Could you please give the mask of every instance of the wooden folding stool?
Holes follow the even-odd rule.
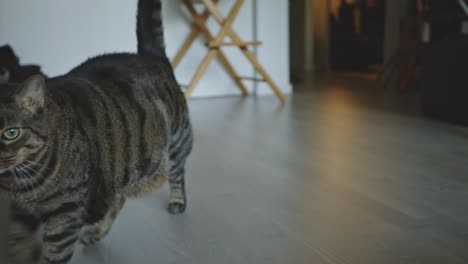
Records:
[[[208,52],[196,71],[196,72],[186,90],[186,97],[190,98],[196,86],[206,71],[213,59],[219,58],[224,67],[245,96],[250,95],[245,85],[243,84],[242,79],[254,79],[252,78],[243,78],[239,76],[221,48],[224,46],[238,47],[245,56],[251,63],[255,69],[262,77],[261,81],[267,82],[280,101],[284,103],[286,98],[264,68],[258,61],[254,54],[248,50],[248,46],[257,46],[262,44],[259,42],[246,42],[242,40],[232,27],[232,25],[245,1],[243,0],[235,0],[235,3],[225,19],[216,5],[219,0],[200,0],[206,8],[202,14],[198,13],[191,0],[182,0],[184,4],[193,18],[194,24],[191,32],[173,60],[172,65],[175,69],[186,54],[189,49],[200,33],[204,37],[207,43]],[[213,35],[207,27],[206,22],[211,15],[220,25],[221,28],[217,35]],[[224,42],[225,37],[230,37],[233,42]]]

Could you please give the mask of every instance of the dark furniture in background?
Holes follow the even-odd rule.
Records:
[[[4,76],[7,71],[9,77],[7,81],[13,83],[20,83],[24,81],[28,78],[34,75],[45,75],[41,71],[40,66],[36,65],[21,65],[18,57],[15,53],[13,49],[9,45],[5,45],[0,47],[0,75]]]
[[[383,53],[385,10],[385,0],[365,1],[361,1],[351,4],[344,0],[341,1],[337,16],[330,15],[331,68],[336,71],[368,71],[370,65],[379,65],[383,63]]]
[[[450,122],[454,122],[459,124],[468,125],[468,37],[460,37],[456,38],[449,38],[437,41],[428,46],[424,61],[422,97],[422,107],[423,111],[427,116]]]
[[[464,125],[468,125],[468,36],[463,36],[461,32],[461,23],[468,20],[468,16],[463,11],[457,0],[427,0],[426,5],[425,19],[431,26],[431,36],[430,43],[426,45],[423,57],[423,67],[422,86],[423,88],[421,92],[423,113],[429,117]]]

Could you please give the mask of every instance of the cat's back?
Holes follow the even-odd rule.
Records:
[[[103,55],[91,58],[72,70],[62,78],[86,83],[100,91],[107,97],[111,97],[123,104],[130,103],[136,103],[148,108],[147,102],[153,105],[158,102],[158,108],[162,105],[164,109],[171,118],[177,118],[177,115],[183,114],[187,111],[185,98],[181,89],[176,80],[169,60],[165,57],[148,54],[117,53]],[[86,93],[86,89],[82,89],[81,93]],[[80,91],[74,90],[73,93],[80,93]]]
[[[107,54],[91,58],[86,61],[77,67],[71,70],[67,75],[72,76],[77,76],[94,81],[122,78],[141,80],[155,80],[161,82],[172,82],[174,86],[176,83],[170,63],[167,58],[148,54],[143,55],[139,54],[125,53],[117,53],[115,54]]]

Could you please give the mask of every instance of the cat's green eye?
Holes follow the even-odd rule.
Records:
[[[11,141],[16,139],[20,136],[21,132],[22,131],[18,128],[11,128],[6,130],[5,130],[2,135],[2,137],[4,140]]]

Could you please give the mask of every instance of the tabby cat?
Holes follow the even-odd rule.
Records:
[[[144,195],[158,188],[167,180],[170,186],[169,213],[176,214],[183,212],[186,207],[185,183],[184,179],[186,159],[191,151],[193,138],[186,101],[183,93],[179,87],[165,53],[160,0],[139,0],[137,22],[138,54],[112,54],[92,58],[63,76],[49,79],[36,75],[21,84],[0,84],[0,187],[9,193],[13,203],[11,217],[10,252],[21,262],[47,264],[58,264],[69,263],[78,240],[87,245],[97,242],[108,233],[126,198]]]

